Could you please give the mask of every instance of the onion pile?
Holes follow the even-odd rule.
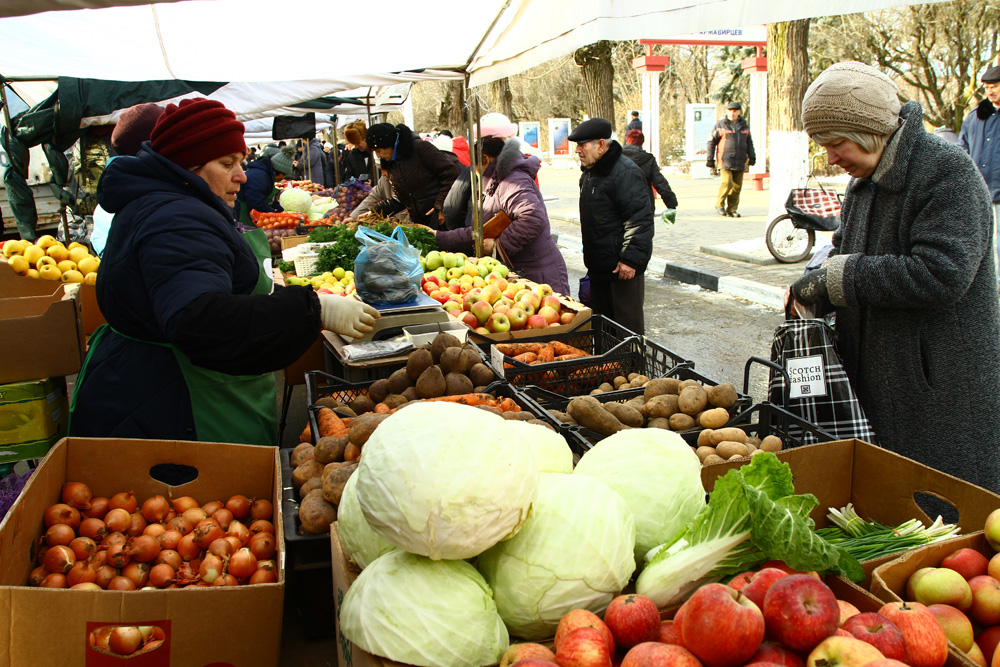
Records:
[[[28,586],[90,590],[127,590],[177,588],[187,586],[226,586],[277,582],[277,544],[271,501],[237,494],[225,501],[217,500],[201,505],[189,495],[175,499],[157,495],[139,501],[130,490],[109,497],[92,497],[89,487],[79,481],[64,484],[60,502],[48,507],[44,515],[45,530],[39,539],[36,568],[28,575]],[[112,628],[103,636],[92,632],[91,644],[107,649]],[[132,652],[146,650],[154,640],[144,636]],[[135,643],[131,634],[119,641],[119,647],[127,647]]]
[[[104,626],[90,633],[88,640],[91,647],[101,652],[119,656],[125,656],[148,652],[156,649],[165,641],[165,634],[159,626]]]

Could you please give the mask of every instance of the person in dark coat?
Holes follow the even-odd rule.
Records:
[[[804,97],[802,114],[805,130],[815,142],[827,148],[829,164],[842,166],[852,177],[843,202],[840,229],[833,235],[834,256],[790,286],[793,300],[824,311],[835,307],[838,343],[843,365],[882,447],[1000,493],[1000,320],[992,245],[992,211],[989,191],[971,159],[960,147],[939,140],[925,131],[921,105],[913,100],[899,107],[897,86],[879,70],[861,63],[847,62],[832,65],[811,84]]]
[[[637,130],[641,132],[643,128],[642,122],[639,117],[639,112],[633,110],[631,113],[631,118],[630,122],[626,125],[626,132],[629,132],[633,130]]]
[[[749,166],[755,165],[756,156],[748,124],[742,117],[742,105],[736,101],[727,104],[726,117],[714,125],[707,147],[707,166],[711,169],[715,169],[718,163],[721,174],[721,181],[716,203],[716,210],[719,215],[739,218],[738,208],[744,173]]]
[[[278,200],[275,183],[284,180],[294,172],[293,161],[288,152],[281,150],[271,155],[260,157],[249,164],[245,171],[246,180],[240,188],[236,204],[236,217],[244,225],[254,225],[250,211],[267,212],[279,212],[283,210]]]
[[[668,182],[663,175],[653,155],[643,150],[644,136],[641,129],[633,129],[628,131],[623,149],[623,154],[634,162],[640,169],[645,177],[650,201],[651,208],[655,210],[655,196],[654,191],[659,194],[667,209],[677,209],[677,199],[670,187]]]
[[[483,174],[483,213],[484,223],[502,210],[513,222],[496,238],[484,239],[484,254],[491,255],[497,243],[510,261],[510,269],[537,283],[550,285],[554,291],[569,296],[569,286],[565,262],[552,237],[547,211],[541,194],[534,180],[541,163],[537,157],[523,155],[519,140],[488,137],[481,140],[485,166]],[[468,226],[435,233],[441,250],[471,254],[475,251],[470,218]]]
[[[584,258],[590,278],[591,306],[595,313],[606,316],[638,334],[644,334],[644,272],[652,254],[653,218],[645,179],[639,167],[624,155],[619,142],[611,140],[612,126],[606,119],[592,118],[580,124],[569,136],[569,140],[575,142],[582,169],[579,206]]]
[[[386,122],[371,126],[367,133],[367,142],[381,161],[388,174],[393,189],[399,199],[406,207],[412,222],[436,229],[444,229],[443,204],[453,183],[459,174],[461,165],[453,154],[441,151],[429,142],[423,140],[403,124],[394,126]]]
[[[990,191],[993,205],[994,225],[994,236],[997,232],[997,224],[1000,220],[1000,66],[994,66],[987,69],[980,78],[987,96],[967,116],[963,122],[958,140],[963,149],[968,152],[982,175]],[[1000,252],[997,247],[997,239],[994,237],[994,250],[995,260],[1000,264]]]
[[[240,164],[245,154],[244,127],[219,101],[190,99],[168,105],[136,157],[121,157],[111,163],[101,178],[98,195],[102,206],[115,215],[96,286],[98,303],[108,323],[92,334],[88,357],[78,375],[69,432],[76,437],[144,438],[275,445],[277,420],[274,373],[295,361],[317,340],[321,327],[358,338],[371,330],[377,311],[355,299],[316,293],[305,287],[274,287],[270,279],[269,252],[263,230],[239,234],[232,208],[245,177]]]
[[[366,141],[367,135],[366,124],[362,121],[357,121],[345,127],[345,137],[354,147],[344,155],[340,165],[342,182],[346,182],[352,178],[362,181],[372,183],[375,169],[372,153]]]

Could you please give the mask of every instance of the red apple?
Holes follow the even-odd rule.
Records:
[[[333,294],[333,291],[327,288],[320,288],[316,290],[317,295],[318,294]]]
[[[479,325],[485,325],[489,318],[493,313],[492,304],[484,300],[476,302],[470,309],[470,312],[477,317]]]
[[[460,318],[461,321],[471,328],[475,328],[478,327],[478,318],[470,312],[464,311]]]
[[[988,575],[1000,580],[1000,552],[991,557],[988,562],[987,573]]]
[[[944,632],[931,612],[922,604],[915,602],[893,602],[883,605],[878,612],[894,623],[902,632],[907,650],[907,663],[912,667],[942,667],[947,659],[948,653],[948,643]]]
[[[789,576],[785,571],[777,568],[764,568],[752,575],[748,584],[741,589],[741,592],[763,610],[765,596],[767,592],[774,583],[780,579]]]
[[[550,285],[546,284],[539,284],[534,288],[534,293],[541,297],[552,295],[554,292]]]
[[[645,642],[636,645],[627,652],[620,667],[702,667],[702,664],[695,655],[688,650],[680,646],[655,642]]]
[[[520,330],[525,328],[527,324],[528,314],[522,309],[515,306],[506,313],[511,324],[511,330]]]
[[[721,584],[707,584],[700,587],[686,602],[684,619],[680,629],[683,645],[698,657],[705,667],[733,667],[744,664],[758,649],[764,636],[764,618],[757,606],[739,592]]]
[[[552,308],[558,312],[561,310],[561,303],[559,299],[554,295],[549,295],[543,297],[541,301],[541,307],[547,306]]]
[[[756,571],[746,571],[735,576],[726,584],[735,590],[742,590],[750,581],[756,573]]]
[[[685,613],[685,606],[683,603],[680,608],[675,613],[673,619],[673,628],[676,639],[675,643],[681,646],[685,646],[682,635],[683,625],[683,620]]]
[[[786,576],[774,582],[766,593],[763,610],[769,636],[793,650],[806,652],[811,650],[822,641],[836,632],[840,619],[840,610],[833,592],[820,580],[804,573]]]
[[[494,305],[493,312],[495,314],[505,314],[509,313],[510,307],[499,303]]]
[[[555,323],[559,321],[559,313],[554,309],[548,306],[542,306],[538,311],[538,315],[545,318],[548,324]]]
[[[834,634],[835,635],[837,636],[854,637],[850,632],[842,628],[838,627]]]
[[[482,296],[484,300],[489,302],[491,305],[497,302],[502,296],[501,290],[495,285],[490,284],[485,286],[482,290]]]
[[[852,616],[861,613],[859,609],[849,602],[838,599],[837,601],[840,609],[840,625],[842,626],[845,621]]]
[[[593,627],[577,627],[561,637],[556,649],[556,662],[561,667],[611,667],[611,659],[614,651],[609,651],[607,639],[600,629]]]
[[[560,324],[567,325],[571,324],[576,317],[576,313],[569,311],[565,311],[560,314]]]
[[[508,667],[519,661],[530,659],[534,659],[551,662],[555,662],[555,655],[549,648],[537,643],[519,643],[510,645],[503,655],[499,667]]]
[[[536,310],[533,304],[527,301],[521,300],[515,303],[514,308],[518,308],[525,311],[528,316],[534,315]]]
[[[511,664],[511,667],[515,665],[519,667],[559,667],[558,663],[537,658],[527,658]]]
[[[527,321],[527,329],[535,329],[544,328],[548,326],[549,322],[541,315],[531,315]]]
[[[970,660],[971,660],[980,667],[990,667],[985,658],[983,652],[975,642],[967,653]]]
[[[1000,626],[993,626],[979,631],[976,636],[975,642],[981,650],[987,663],[992,664],[993,657],[996,652],[996,648],[1000,643]]]
[[[751,662],[747,663],[744,667],[782,667],[776,663],[755,661],[756,662]]]
[[[974,630],[971,622],[965,614],[956,608],[946,605],[935,605],[928,606],[928,610],[933,614],[944,631],[948,640],[962,651],[968,653],[974,644]]]
[[[969,580],[968,584],[971,590],[972,600],[968,610],[969,617],[975,622],[983,626],[1000,625],[1000,582],[988,575],[980,575]],[[921,582],[929,576],[925,575]]]
[[[757,569],[762,569],[772,567],[783,570],[789,574],[807,574],[815,578],[820,579],[818,573],[814,571],[808,572],[799,571],[792,568],[782,561],[780,560],[768,560],[761,564],[761,566]]]
[[[948,604],[964,611],[969,609],[973,602],[973,596],[969,583],[956,570],[940,567],[932,569],[921,576],[913,585],[914,600],[924,605],[939,604]],[[989,625],[993,623],[983,623]]]
[[[855,615],[845,621],[842,628],[850,633],[856,638],[862,640],[878,649],[884,657],[902,661],[906,661],[906,645],[901,631],[890,621],[880,614],[868,612]]]
[[[557,625],[553,644],[558,654],[561,638],[573,630],[582,627],[590,627],[598,629],[604,634],[609,650],[609,654],[614,655],[615,651],[614,638],[609,628],[599,616],[585,609],[573,609],[562,617]]]
[[[928,572],[929,572],[936,568],[929,566],[918,569],[911,574],[907,580],[906,587],[906,599],[911,600],[915,600],[914,586],[921,577]]]
[[[806,661],[807,667],[860,667],[874,660],[884,659],[883,655],[874,646],[853,637],[831,636],[822,641],[810,651]]]
[[[533,292],[529,292],[519,299],[531,304],[535,311],[539,310],[541,306],[541,296]]]
[[[474,329],[474,330],[477,334],[484,335],[490,335],[491,333],[487,328],[483,326],[479,326]]]
[[[655,642],[659,635],[661,622],[658,607],[649,597],[637,594],[625,594],[613,599],[604,613],[603,619],[613,635],[616,647],[625,651],[644,642]]]
[[[486,327],[492,333],[504,333],[510,330],[510,322],[507,316],[501,313],[494,313],[488,317]]]
[[[768,641],[764,641],[749,661],[752,663],[760,663],[764,662],[778,665],[782,667],[804,667],[805,663],[803,659],[796,653],[790,649],[774,642]]]
[[[895,659],[883,658],[881,659],[877,659],[865,664],[863,667],[910,667],[905,663]]]
[[[676,627],[674,621],[670,620],[663,620],[660,625],[657,641],[667,644],[679,644]]]
[[[463,309],[470,312],[472,307],[476,302],[482,301],[481,294],[481,290],[473,288],[466,293],[463,298]]]

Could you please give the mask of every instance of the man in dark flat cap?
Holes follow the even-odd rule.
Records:
[[[712,131],[707,148],[707,166],[711,169],[715,169],[718,162],[722,179],[716,203],[716,210],[719,215],[739,218],[738,208],[744,173],[748,166],[754,166],[756,159],[755,152],[748,124],[741,117],[742,107],[739,102],[732,101],[727,104],[725,118],[717,122]]]
[[[985,90],[986,96],[964,120],[959,137],[959,144],[969,153],[985,180],[990,192],[993,204],[994,220],[993,244],[998,263],[1000,263],[1000,255],[997,251],[997,223],[1000,218],[1000,109],[1000,65],[988,68],[981,78]]]
[[[611,139],[612,127],[608,119],[592,118],[580,124],[568,137],[575,144],[583,173],[580,180],[580,217],[584,259],[590,277],[591,305],[594,312],[609,318],[635,333],[644,334],[644,273],[652,252],[653,224],[652,210],[643,173],[623,152],[621,145]]]

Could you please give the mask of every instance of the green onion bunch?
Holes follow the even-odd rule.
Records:
[[[854,510],[852,503],[840,509],[830,508],[828,518],[833,525],[814,531],[827,541],[842,547],[859,561],[872,560],[952,537],[960,532],[959,526],[952,524],[945,524],[940,516],[927,528],[920,520],[912,519],[896,527],[862,519]]]

